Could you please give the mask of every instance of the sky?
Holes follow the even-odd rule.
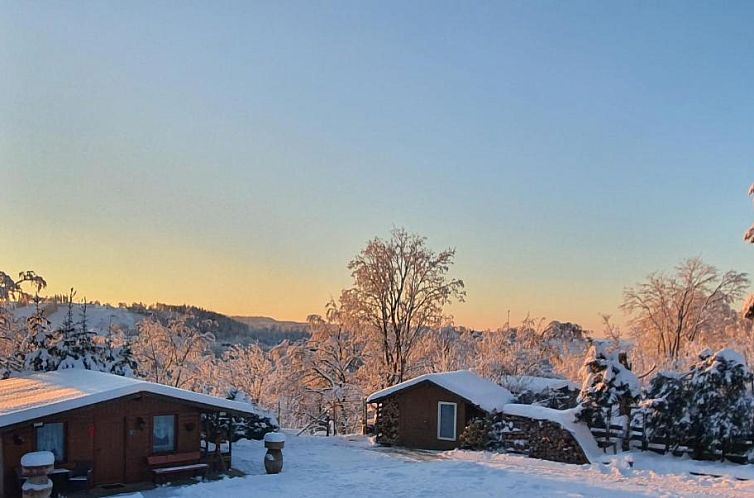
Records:
[[[422,234],[433,249],[456,248],[453,275],[466,281],[467,301],[448,308],[458,324],[491,329],[529,315],[599,327],[599,312],[619,319],[622,291],[654,270],[669,270],[684,257],[699,256],[722,269],[754,272],[754,253],[741,239],[754,216],[746,191],[754,176],[754,2],[683,1],[575,2],[385,2],[12,2],[0,1],[0,270],[11,273],[32,269],[47,277],[50,293],[76,287],[78,295],[105,302],[188,303],[226,313],[303,320],[350,284],[347,262],[375,236],[386,237],[394,226]]]

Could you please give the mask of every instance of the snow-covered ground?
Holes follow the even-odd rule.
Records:
[[[130,496],[148,498],[223,498],[252,496],[283,497],[353,497],[374,495],[412,497],[462,496],[466,498],[511,496],[530,497],[564,497],[695,496],[754,496],[754,480],[740,480],[736,478],[754,479],[754,466],[697,462],[643,453],[605,457],[605,463],[577,466],[531,459],[522,456],[457,450],[448,452],[411,451],[373,446],[363,437],[342,438],[300,437],[289,435],[284,452],[285,463],[283,474],[265,475],[262,462],[265,450],[261,442],[240,442],[234,446],[234,466],[247,473],[245,477],[178,487],[167,486]],[[689,471],[717,474],[723,477],[695,476]],[[632,458],[635,462],[633,468],[629,468],[627,461]]]

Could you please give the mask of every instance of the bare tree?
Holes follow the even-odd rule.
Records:
[[[428,329],[440,326],[444,319],[443,308],[454,299],[463,301],[465,295],[463,280],[449,278],[448,273],[454,261],[455,249],[448,249],[436,254],[426,246],[426,239],[416,234],[410,234],[404,229],[394,229],[389,240],[373,239],[348,265],[354,280],[353,287],[342,292],[341,303],[344,311],[357,319],[368,330],[371,348],[379,352],[383,387],[403,380],[411,366],[413,351],[422,333]]]
[[[150,381],[187,389],[191,389],[200,381],[197,377],[202,362],[210,360],[209,353],[214,337],[209,333],[204,333],[188,324],[189,315],[182,315],[172,319],[165,325],[153,318],[142,320],[138,326],[138,335],[133,347],[133,352],[138,364],[139,374]]]
[[[742,310],[742,314],[744,318],[754,320],[754,293],[748,296],[745,302]],[[754,244],[754,224],[744,233],[744,239],[746,242]],[[752,184],[749,189],[748,194],[750,197],[754,197],[754,184]]]
[[[744,239],[746,242],[754,244],[754,223],[744,234]],[[754,197],[754,184],[752,184],[748,190],[748,194],[750,197]]]
[[[741,298],[749,283],[747,275],[733,271],[722,273],[716,268],[703,262],[700,258],[691,258],[678,265],[673,274],[653,273],[648,276],[646,281],[624,291],[624,300],[621,308],[630,315],[630,322],[635,334],[640,336],[646,346],[652,346],[658,355],[676,361],[687,345],[695,341],[700,335],[713,329],[715,324],[715,318],[735,301]]]
[[[326,307],[325,317],[317,315],[310,315],[307,320],[310,325],[311,337],[306,346],[306,373],[304,379],[307,390],[320,398],[320,403],[328,405],[332,416],[341,433],[357,429],[361,411],[361,401],[363,394],[357,383],[356,374],[362,364],[363,342],[354,329],[355,325],[348,322],[348,316],[343,313],[334,301],[330,301]]]

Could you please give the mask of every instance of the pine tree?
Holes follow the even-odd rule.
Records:
[[[734,439],[750,433],[752,426],[752,399],[748,386],[754,378],[751,372],[746,366],[744,358],[736,352],[729,349],[723,349],[713,354],[708,350],[699,355],[699,361],[691,367],[689,382],[690,391],[689,400],[689,412],[691,436],[694,443],[694,456],[701,459],[703,452],[721,453],[721,459],[725,459],[725,453],[729,450]]]
[[[58,369],[79,368],[101,371],[107,371],[106,349],[96,342],[96,333],[88,329],[86,317],[87,304],[85,299],[82,304],[81,311],[81,318],[77,325],[72,320],[73,313],[72,309],[75,292],[72,288],[68,298],[68,312],[61,331],[63,337],[61,347],[63,357],[59,365]]]
[[[137,372],[137,363],[133,353],[131,341],[125,336],[115,339],[111,333],[106,339],[105,348],[105,367],[102,371],[128,377],[135,377]]]
[[[60,361],[60,351],[58,347],[60,334],[51,329],[50,322],[44,315],[41,305],[41,298],[36,294],[33,299],[35,304],[35,312],[27,318],[26,329],[26,336],[18,353],[18,361],[23,364],[24,370],[41,371],[52,371],[57,369]]]
[[[652,380],[649,388],[641,405],[641,413],[645,418],[645,439],[654,441],[661,440],[665,441],[665,451],[674,450],[688,440],[690,429],[690,419],[688,415],[689,399],[689,393],[688,376],[670,372],[664,372],[656,375]]]
[[[630,408],[638,400],[640,393],[640,384],[637,378],[630,369],[625,352],[609,351],[609,341],[593,341],[592,345],[588,351],[581,373],[583,379],[582,388],[578,398],[579,404],[577,419],[585,422],[591,427],[605,427],[608,438],[610,433],[609,429],[614,415],[624,416],[624,435],[628,436]]]

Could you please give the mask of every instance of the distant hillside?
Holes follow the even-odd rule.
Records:
[[[249,335],[257,340],[261,344],[267,347],[275,346],[284,340],[288,340],[294,342],[304,340],[310,336],[308,324],[303,322],[283,321],[279,321],[269,317],[251,316],[233,316],[232,319],[238,322],[246,325],[249,329]]]
[[[143,310],[136,311],[155,314],[159,317],[166,318],[172,313],[191,315],[190,323],[200,329],[211,332],[216,336],[218,351],[236,344],[245,344],[258,343],[265,348],[271,348],[286,340],[294,342],[309,338],[308,324],[294,322],[280,321],[267,317],[231,317],[194,306],[184,305],[171,305],[158,303]]]
[[[91,329],[103,334],[111,328],[135,331],[139,322],[150,315],[166,323],[175,314],[187,314],[191,316],[188,322],[204,331],[213,333],[217,341],[217,351],[220,352],[235,344],[249,344],[257,342],[264,348],[271,348],[286,340],[293,342],[307,339],[309,335],[307,323],[280,321],[267,317],[231,317],[190,305],[172,305],[160,303],[145,305],[141,303],[116,307],[110,305],[92,304],[87,305],[87,321]],[[52,301],[43,303],[44,314],[51,322],[53,328],[61,327],[67,311],[67,305]],[[17,306],[13,311],[16,318],[23,320],[34,312],[34,305]],[[74,320],[79,322],[81,313],[81,305],[73,304]]]

